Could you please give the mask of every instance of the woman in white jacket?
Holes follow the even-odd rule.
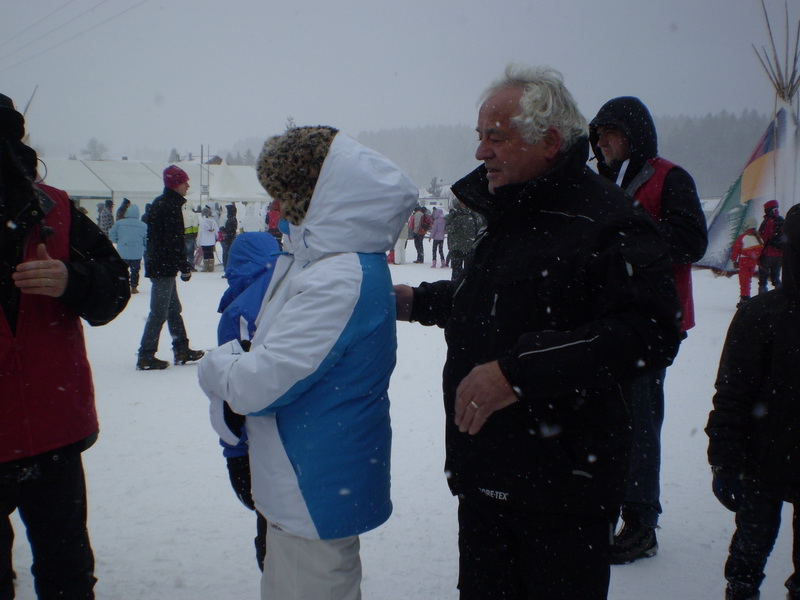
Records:
[[[418,188],[389,160],[330,127],[297,127],[266,141],[257,165],[259,179],[268,193],[280,202],[286,254],[279,258],[259,314],[249,353],[235,340],[208,353],[197,369],[201,386],[211,400],[224,399],[233,411],[246,416],[254,502],[270,524],[262,585],[262,598],[359,600],[361,573],[358,535],[382,524],[392,512],[389,491],[391,437],[388,388],[396,357],[395,300],[385,254],[394,244],[403,223],[417,202]]]
[[[203,254],[203,272],[214,272],[215,257],[214,253],[218,235],[219,228],[217,222],[213,217],[211,209],[207,206],[203,208],[202,215],[199,220],[198,230],[197,243],[202,248]]]

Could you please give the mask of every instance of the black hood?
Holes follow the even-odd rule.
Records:
[[[602,106],[589,126],[590,134],[589,138],[592,150],[597,160],[599,173],[608,179],[615,179],[621,165],[617,163],[607,165],[600,150],[597,145],[598,141],[597,129],[602,126],[615,128],[621,130],[629,141],[631,154],[630,159],[632,170],[629,166],[629,173],[637,173],[645,161],[658,156],[657,135],[653,119],[648,109],[637,97],[620,97],[608,101]]]
[[[793,301],[800,302],[800,205],[794,205],[789,209],[781,232],[782,242],[783,281],[781,290]]]
[[[237,210],[234,204],[227,204],[226,206],[227,218],[236,217],[237,213]]]

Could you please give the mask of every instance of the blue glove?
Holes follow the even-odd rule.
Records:
[[[743,491],[743,483],[741,477],[737,476],[731,476],[728,474],[722,475],[720,471],[715,469],[712,484],[712,489],[714,494],[718,500],[724,507],[733,512],[737,512],[741,506]]]
[[[191,272],[182,272],[180,276],[181,280],[185,282],[189,281],[191,278]]]

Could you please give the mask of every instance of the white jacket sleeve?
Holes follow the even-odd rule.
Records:
[[[232,409],[239,414],[260,413],[290,402],[321,377],[335,364],[340,353],[347,344],[347,328],[360,294],[362,273],[357,254],[341,254],[313,263],[284,282],[270,301],[276,303],[277,310],[272,311],[270,306],[265,307],[265,321],[261,321],[253,337],[250,352],[245,353],[237,341],[231,342],[207,353],[198,366],[198,376],[203,390],[226,400]]]

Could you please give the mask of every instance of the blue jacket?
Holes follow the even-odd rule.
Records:
[[[131,204],[127,210],[124,218],[114,223],[109,232],[109,239],[117,245],[117,250],[121,258],[128,260],[141,260],[146,246],[147,232],[147,224],[139,220],[139,209],[135,204]]]
[[[264,296],[272,277],[274,265],[280,251],[277,242],[273,236],[265,232],[247,232],[237,236],[230,247],[225,273],[228,286],[221,299],[218,310],[221,314],[218,330],[218,345],[234,340],[250,339],[255,331],[255,322]],[[225,423],[221,406],[214,406],[211,411],[212,424],[220,435],[220,444],[224,447],[223,454],[226,458],[244,456],[248,453],[247,436],[244,427],[230,429],[230,423]]]

